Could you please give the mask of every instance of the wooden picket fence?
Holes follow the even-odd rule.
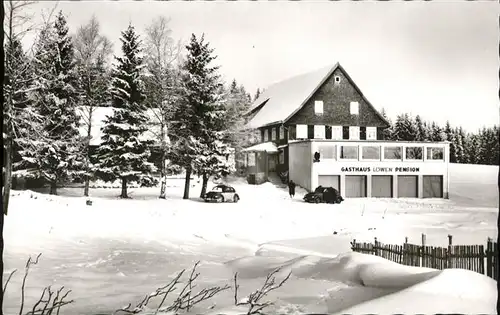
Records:
[[[458,268],[474,271],[488,276],[498,281],[499,268],[498,253],[498,245],[492,239],[488,238],[486,247],[483,245],[452,245],[452,235],[448,235],[449,243],[448,247],[443,247],[427,246],[425,243],[425,234],[422,234],[422,245],[409,244],[406,237],[405,243],[401,245],[385,244],[379,242],[376,237],[373,243],[357,243],[355,239],[351,243],[352,250],[356,252],[371,254],[382,257],[400,264],[412,266],[425,267],[437,269]]]

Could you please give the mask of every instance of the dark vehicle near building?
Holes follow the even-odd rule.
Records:
[[[210,191],[203,196],[204,201],[207,202],[215,201],[216,202],[238,202],[240,198],[239,196],[233,187],[226,185],[220,184],[222,185],[217,185]]]
[[[332,187],[328,187],[318,186],[313,192],[309,192],[304,196],[303,200],[309,203],[330,203],[334,204],[336,203],[340,204],[344,200],[343,198],[336,189]]]

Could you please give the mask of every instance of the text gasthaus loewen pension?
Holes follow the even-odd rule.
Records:
[[[343,172],[420,172],[420,168],[418,167],[342,167],[341,170]]]

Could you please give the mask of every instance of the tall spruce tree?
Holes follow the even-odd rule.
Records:
[[[450,146],[450,162],[453,163],[457,163],[457,156],[456,139],[455,135],[449,121],[446,121],[444,132],[446,136],[446,141],[450,142],[449,148]]]
[[[75,70],[74,51],[71,39],[68,35],[68,26],[61,10],[52,26],[49,25],[42,30],[39,37],[34,58],[34,82],[32,98],[35,104],[37,113],[44,118],[41,122],[41,129],[37,131],[36,141],[31,141],[31,148],[23,151],[23,159],[36,166],[39,174],[50,183],[50,194],[57,194],[57,185],[61,182],[69,181],[80,176],[82,168],[81,139],[78,129],[80,119],[76,111],[76,107],[80,101],[76,88],[78,84]]]
[[[465,155],[464,143],[465,141],[465,135],[462,127],[458,127],[460,128],[455,128],[453,131],[454,135],[456,152],[457,162],[458,163],[467,163],[467,161]]]
[[[444,131],[436,122],[432,122],[431,125],[430,130],[431,136],[431,140],[437,142],[446,141],[446,135]]]
[[[190,176],[195,172],[202,176],[205,187],[209,176],[224,169],[225,163],[221,163],[227,155],[227,146],[224,142],[225,134],[225,120],[226,110],[224,106],[224,97],[223,88],[218,71],[219,67],[211,64],[218,57],[213,54],[214,51],[204,39],[204,34],[199,40],[193,33],[190,42],[186,47],[187,51],[186,59],[183,65],[181,96],[174,112],[170,136],[176,146],[169,156],[172,162],[184,168],[186,173],[184,194],[183,199],[189,199]]]
[[[416,132],[416,141],[426,141],[428,140],[428,136],[427,131],[423,122],[420,116],[418,115],[417,114],[415,118]]]
[[[417,137],[418,132],[417,127],[413,119],[409,114],[405,113],[405,114],[398,115],[393,129],[393,140],[408,141],[415,141]]]
[[[96,175],[106,181],[122,180],[121,198],[128,198],[127,185],[130,181],[139,181],[144,185],[151,185],[155,182],[151,174],[155,169],[154,165],[148,162],[152,141],[143,139],[143,134],[148,128],[147,124],[149,119],[146,110],[142,84],[142,67],[143,69],[139,36],[137,35],[133,26],[129,24],[128,28],[122,32],[122,57],[115,56],[117,63],[112,71],[111,80],[111,94],[114,111],[112,116],[108,116],[102,129],[102,143],[97,152],[99,161]]]
[[[256,92],[254,96],[253,101],[257,100],[260,96],[261,94],[260,88],[257,88]]]
[[[381,110],[381,114],[389,123],[389,127],[384,129],[382,132],[383,141],[384,140],[394,140],[393,134],[394,128],[394,126],[391,119],[389,118],[385,109],[386,108],[382,108]]]

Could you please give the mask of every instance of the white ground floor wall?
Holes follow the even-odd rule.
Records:
[[[420,161],[408,160],[404,154],[400,160],[371,160],[353,159],[347,160],[339,158],[340,154],[336,154],[330,159],[323,158],[318,162],[312,163],[314,152],[318,151],[318,142],[310,142],[290,143],[289,170],[290,178],[305,189],[312,191],[319,185],[335,187],[345,198],[369,197],[392,198],[449,198],[448,144],[439,143],[410,143],[412,147],[421,145],[423,149],[427,147],[443,147],[445,154],[443,160],[429,160],[424,157]],[[401,145],[404,150],[406,144],[378,142],[369,146],[379,145],[383,151],[384,146],[397,146]],[[334,151],[339,152],[341,146],[345,145],[352,146],[358,144],[350,142],[344,143],[330,143],[335,147]],[[324,147],[326,145],[323,141],[320,145]],[[360,150],[365,144],[359,144]]]

